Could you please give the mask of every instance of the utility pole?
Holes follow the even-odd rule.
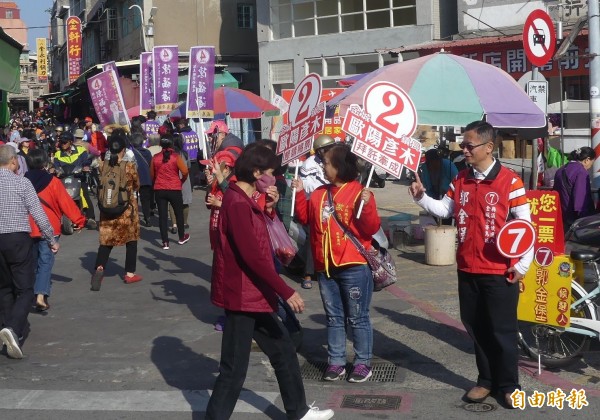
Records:
[[[600,47],[600,14],[599,0],[588,0],[588,7],[589,48],[590,58],[589,64],[590,84],[590,122],[592,142],[592,147],[596,152],[597,157],[593,165],[593,177],[592,182],[593,188],[597,190],[600,186],[600,159],[598,158],[600,150]]]

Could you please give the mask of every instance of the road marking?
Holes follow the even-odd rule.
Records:
[[[207,390],[159,391],[126,390],[120,391],[62,391],[44,390],[2,389],[0,393],[0,409],[19,410],[32,410],[99,411],[159,412],[192,412],[205,411],[211,392]],[[280,395],[276,392],[262,392],[242,391],[234,412],[241,413],[264,413],[275,401]]]

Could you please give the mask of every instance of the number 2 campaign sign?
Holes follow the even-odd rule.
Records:
[[[355,137],[352,147],[352,152],[395,176],[400,177],[403,165],[416,172],[418,168],[421,154],[421,146],[420,142],[410,137],[414,132],[417,124],[417,114],[414,104],[406,92],[396,85],[388,82],[378,82],[373,84],[367,89],[363,98],[363,110],[357,105],[352,105],[347,111],[342,128],[347,133]]]

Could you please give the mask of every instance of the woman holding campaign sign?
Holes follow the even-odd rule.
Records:
[[[310,225],[311,247],[322,300],[327,319],[329,365],[324,376],[324,380],[333,381],[343,378],[346,373],[346,319],[352,331],[355,353],[354,365],[348,380],[352,382],[364,382],[372,376],[371,364],[373,341],[373,332],[369,312],[373,288],[372,274],[367,262],[351,240],[344,240],[343,236],[354,235],[366,249],[370,249],[372,237],[381,226],[373,194],[356,180],[358,175],[357,158],[346,145],[337,144],[324,154],[324,173],[329,184],[316,189],[307,202],[301,179],[296,179],[291,183],[295,190],[296,216],[300,223]],[[361,218],[356,217],[361,201],[365,201]]]

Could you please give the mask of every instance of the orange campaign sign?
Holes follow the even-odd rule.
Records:
[[[80,18],[76,16],[70,16],[66,22],[67,44],[68,69],[69,83],[75,82],[81,74],[82,58],[82,42],[81,33],[82,31]]]

